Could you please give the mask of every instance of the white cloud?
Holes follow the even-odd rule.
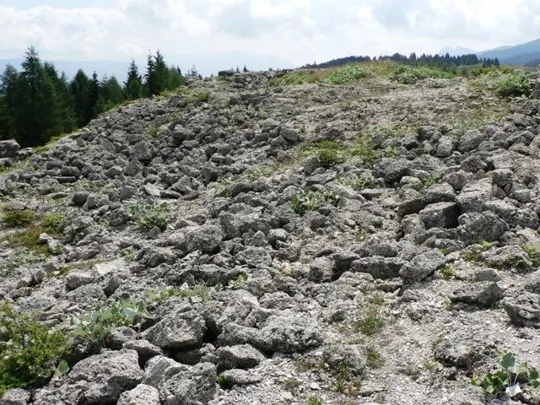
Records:
[[[374,54],[401,52],[436,52],[445,45],[464,46],[479,50],[497,46],[528,41],[540,36],[540,0],[456,0],[452,2],[445,0],[149,0],[118,0],[107,7],[94,5],[88,0],[76,3],[87,3],[87,7],[78,7],[71,4],[69,8],[43,6],[24,9],[0,5],[0,51],[8,49],[24,49],[32,43],[45,53],[55,56],[84,59],[93,58],[125,59],[146,54],[149,49],[161,49],[165,55],[169,53],[180,54],[231,52],[235,51],[259,54],[268,54],[300,64],[354,54]]]

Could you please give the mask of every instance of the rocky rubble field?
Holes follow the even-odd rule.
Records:
[[[0,142],[0,156],[6,169],[0,175],[3,214],[0,235],[0,300],[4,300],[0,339],[9,325],[18,331],[25,314],[37,314],[37,324],[58,332],[70,347],[48,359],[57,373],[41,370],[28,387],[6,390],[0,405],[206,405],[351,404],[424,405],[540,404],[533,367],[539,367],[540,321],[540,159],[540,106],[534,99],[501,100],[488,89],[466,78],[427,80],[404,86],[379,76],[340,86],[324,84],[281,85],[278,72],[236,74],[230,77],[191,81],[182,93],[126,104],[94,120],[89,126],[37,151],[22,149],[13,141]],[[504,385],[478,387],[470,383],[500,369],[500,352],[507,361],[529,362],[528,374],[518,371],[521,392],[504,393]],[[0,341],[0,355],[10,345]],[[23,350],[33,344],[23,337]]]

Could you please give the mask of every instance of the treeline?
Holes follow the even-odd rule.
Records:
[[[179,67],[166,65],[163,55],[159,51],[154,55],[148,55],[145,75],[140,73],[137,65],[132,61],[129,67],[126,81],[121,85],[114,76],[99,78],[95,71],[90,78],[80,69],[73,79],[69,81],[64,73],[59,73],[53,64],[41,61],[35,47],[30,47],[26,53],[21,72],[12,66],[7,66],[0,80],[0,140],[14,138],[23,146],[36,146],[45,144],[54,136],[70,132],[85,125],[99,114],[125,101],[159,94],[164,91],[173,90],[184,84],[185,79]],[[188,75],[198,75],[194,67]]]
[[[463,66],[482,65],[483,67],[496,66],[500,66],[499,59],[479,58],[474,54],[470,54],[458,56],[451,56],[447,53],[444,55],[428,55],[424,54],[417,56],[414,52],[408,56],[397,53],[390,56],[371,57],[369,56],[352,56],[335,59],[319,64],[315,63],[305,65],[304,68],[325,68],[341,66],[351,63],[369,62],[384,61],[389,60],[409,65],[418,66],[424,66],[450,69],[450,68]]]

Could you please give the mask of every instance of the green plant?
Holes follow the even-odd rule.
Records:
[[[188,300],[199,302],[208,302],[214,294],[223,290],[223,286],[220,284],[210,287],[203,283],[197,284],[192,287],[185,283],[180,287],[171,287],[155,292],[146,292],[147,299],[151,302],[159,302],[176,297],[190,299]],[[239,279],[243,280],[244,276],[239,276]]]
[[[217,378],[217,382],[219,386],[223,389],[228,389],[232,388],[232,385],[227,376],[223,375],[219,375]]]
[[[42,225],[45,229],[54,233],[61,233],[66,225],[67,219],[65,215],[59,212],[54,212],[44,216],[42,219]]]
[[[157,137],[158,131],[159,133],[159,126],[153,126],[149,128],[147,132],[149,137],[153,138]]]
[[[179,106],[183,108],[186,107],[191,104],[202,102],[208,102],[210,98],[210,93],[206,92],[202,92],[189,96],[187,96],[180,101]]]
[[[428,175],[422,179],[423,188],[426,189],[427,189],[436,184],[437,184],[441,181],[441,177],[437,175],[433,174],[430,174]]]
[[[384,363],[384,362],[380,353],[377,349],[377,348],[372,345],[371,345],[367,347],[366,347],[365,351],[366,355],[366,363],[369,367],[373,368],[377,368],[381,367]]]
[[[378,182],[373,178],[366,177],[360,176],[343,176],[339,175],[335,178],[337,183],[350,187],[354,189],[371,189],[376,188],[380,186]]]
[[[358,79],[373,76],[373,72],[370,70],[364,67],[353,65],[349,65],[332,71],[324,81],[330,84],[339,85],[349,83],[358,80]]]
[[[357,138],[355,144],[352,149],[352,155],[360,158],[364,164],[369,165],[373,164],[376,159],[376,155],[373,149],[373,144],[371,136],[366,134],[360,134]]]
[[[20,267],[33,264],[43,259],[43,257],[33,254],[35,253],[24,251],[18,251],[11,254],[7,257],[0,260],[0,277],[5,277],[11,274]]]
[[[134,216],[136,221],[140,227],[145,230],[149,230],[156,227],[163,231],[167,228],[167,226],[171,219],[171,216],[169,208],[166,202],[159,204],[139,204],[130,206],[129,209],[130,214]]]
[[[225,197],[229,195],[231,188],[231,187],[233,183],[231,179],[220,179],[214,183],[213,186],[214,191],[216,196],[223,197]]]
[[[398,147],[396,145],[392,144],[392,145],[387,146],[382,153],[384,157],[388,157],[393,158],[399,156],[400,152]]]
[[[71,345],[64,332],[57,329],[52,329],[47,325],[38,321],[37,315],[33,315],[17,313],[7,302],[3,301],[0,304],[0,397],[10,388],[40,385],[46,382],[56,371],[56,365],[60,358],[68,352]]]
[[[462,259],[471,262],[476,262],[480,260],[480,255],[485,251],[491,248],[494,244],[493,242],[481,241],[480,244],[470,245],[466,250],[462,251],[460,255]]]
[[[380,317],[371,315],[363,318],[357,321],[354,326],[355,330],[362,333],[367,336],[371,336],[377,333],[382,329],[384,325],[384,321]]]
[[[402,65],[395,69],[390,79],[401,84],[414,84],[421,80],[429,78],[450,78],[456,75],[452,73],[430,68],[422,66],[416,67],[406,65]]]
[[[3,213],[1,218],[3,223],[8,227],[20,227],[25,226],[31,223],[34,217],[34,213],[30,210],[26,209],[18,209],[11,207],[7,206],[3,206],[2,209]]]
[[[540,266],[540,246],[538,245],[528,245],[526,244],[521,246],[522,250],[526,253],[531,261],[532,264],[535,268]]]
[[[470,382],[474,385],[482,387],[486,393],[497,396],[501,396],[505,394],[511,398],[515,397],[522,392],[521,384],[527,384],[536,389],[540,388],[540,377],[539,373],[535,368],[531,367],[525,362],[517,364],[514,353],[501,353],[499,367],[495,372],[486,374],[482,380],[478,380],[474,374]]]
[[[46,231],[42,227],[38,226],[33,226],[26,229],[16,232],[8,234],[0,239],[0,242],[7,242],[8,247],[17,248],[25,248],[32,251],[37,254],[46,255],[50,255],[50,253],[47,244],[41,244],[39,238],[41,234]]]
[[[514,73],[516,74],[511,74],[499,80],[497,84],[496,93],[501,97],[507,98],[514,97],[529,96],[531,91],[530,87],[529,80],[525,74],[521,73]]]
[[[335,205],[339,199],[331,190],[321,191],[307,191],[303,190],[295,194],[292,198],[292,207],[295,212],[300,215],[304,215],[307,211],[311,211],[316,209],[325,204],[331,204]]]
[[[334,166],[345,161],[345,152],[346,146],[342,142],[333,140],[321,140],[314,143],[305,149],[305,153],[309,155],[314,156],[318,159],[318,161],[326,166]]]
[[[78,318],[72,318],[71,322],[73,335],[81,337],[93,343],[105,345],[105,339],[108,334],[116,328],[122,326],[132,326],[140,328],[144,316],[146,312],[146,302],[130,299],[123,299],[117,301],[110,306],[102,307],[85,314]]]
[[[298,379],[291,377],[292,378],[288,378],[284,381],[284,385],[288,390],[292,391],[300,387],[301,383]]]
[[[310,396],[307,400],[307,405],[324,405],[324,404],[321,398],[319,397],[314,396]]]
[[[455,277],[455,271],[453,266],[449,264],[445,264],[440,270],[441,275],[442,275],[445,280],[449,280]]]

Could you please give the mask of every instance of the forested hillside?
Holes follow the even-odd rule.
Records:
[[[494,66],[499,66],[500,64],[497,58],[492,59],[488,58],[480,58],[476,55],[472,54],[457,56],[450,56],[449,52],[444,55],[429,55],[423,54],[417,57],[416,53],[412,53],[408,56],[398,53],[391,55],[384,55],[379,57],[361,56],[352,56],[334,59],[320,64],[315,63],[306,65],[305,68],[323,68],[340,66],[351,63],[370,62],[389,60],[409,65],[418,66],[425,66],[441,68],[454,68],[462,66],[468,66],[481,65],[485,67]]]
[[[164,91],[179,88],[185,81],[180,68],[166,65],[164,57],[158,50],[155,55],[149,55],[144,76],[133,60],[130,66],[126,81],[122,84],[114,77],[100,77],[96,71],[90,77],[80,69],[73,80],[69,81],[64,73],[58,72],[53,64],[41,61],[36,49],[31,46],[26,53],[21,72],[12,66],[8,66],[0,78],[0,140],[14,138],[23,146],[32,146],[43,145],[53,137],[84,126],[99,114],[125,101],[159,94]],[[197,74],[194,70],[189,74]]]

